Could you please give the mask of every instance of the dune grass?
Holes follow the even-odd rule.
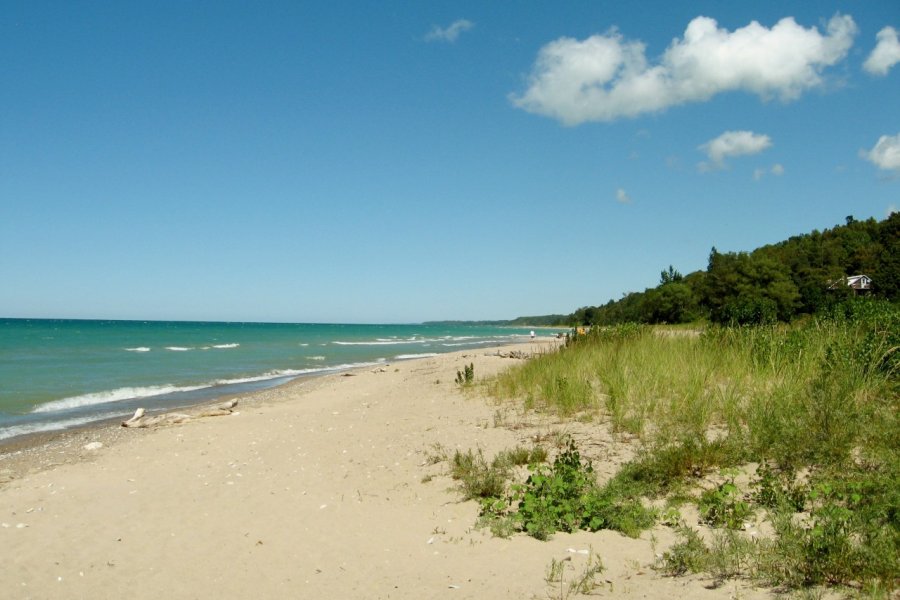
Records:
[[[599,329],[573,339],[560,352],[537,357],[518,368],[505,372],[486,385],[496,397],[521,399],[527,408],[568,417],[588,417],[609,422],[614,431],[639,436],[642,449],[637,459],[624,467],[614,480],[647,496],[661,496],[699,475],[752,462],[763,466],[752,490],[728,489],[706,499],[705,511],[733,511],[738,504],[749,513],[759,508],[770,520],[776,533],[774,540],[751,542],[739,533],[721,533],[710,547],[690,534],[668,556],[670,572],[701,570],[753,576],[773,584],[801,587],[815,585],[860,585],[867,590],[895,590],[900,579],[900,423],[900,309],[895,305],[863,300],[844,305],[830,315],[797,324],[750,328],[708,328],[701,333],[660,331],[636,325]],[[725,569],[720,562],[729,557],[746,568]],[[708,506],[715,501],[730,502],[731,506]],[[739,526],[740,517],[722,522]]]

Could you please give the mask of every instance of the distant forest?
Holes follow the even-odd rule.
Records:
[[[846,285],[844,277],[866,275],[872,279],[872,288],[864,293],[895,302],[900,300],[900,213],[895,212],[881,222],[871,219],[859,221],[848,215],[845,225],[793,237],[780,243],[764,246],[750,252],[723,253],[712,247],[706,269],[683,275],[671,265],[660,273],[659,285],[641,292],[634,292],[600,306],[581,307],[562,321],[569,325],[612,325],[625,322],[678,324],[702,320],[730,324],[752,324],[791,320],[799,316],[827,310],[857,292]]]
[[[425,324],[446,325],[460,324],[467,325],[498,326],[508,326],[525,327],[529,326],[542,327],[567,327],[572,325],[573,315],[561,315],[525,316],[510,320],[457,321],[430,321]]]

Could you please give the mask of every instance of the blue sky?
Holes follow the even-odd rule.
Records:
[[[705,268],[710,247],[736,252],[844,222],[845,216],[881,219],[900,206],[900,2],[862,2],[381,2],[3,2],[0,15],[0,316],[339,322],[412,322],[435,319],[488,319],[567,312],[654,286],[669,263],[684,273]]]

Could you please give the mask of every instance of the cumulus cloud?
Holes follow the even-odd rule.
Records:
[[[732,157],[756,154],[770,147],[772,143],[769,136],[748,131],[726,131],[716,138],[698,147],[698,149],[707,153],[710,163],[702,162],[699,166],[701,171],[725,168],[725,159]]]
[[[455,42],[461,33],[469,30],[474,27],[474,23],[465,19],[459,19],[448,26],[444,28],[435,25],[430,32],[425,37],[425,41]]]
[[[876,34],[876,46],[863,65],[864,69],[871,74],[883,76],[886,75],[892,66],[900,62],[900,39],[898,39],[898,32],[892,27],[885,27]]]
[[[876,165],[880,169],[894,172],[895,174],[900,175],[900,133],[894,136],[881,136],[873,148],[869,151],[861,150],[860,153],[862,157]]]
[[[796,99],[805,91],[821,84],[823,70],[843,60],[852,44],[858,28],[850,16],[835,15],[829,22],[824,36],[816,27],[804,28],[789,16],[768,29],[755,21],[732,32],[720,27],[714,19],[700,16],[689,23],[682,38],[674,40],[655,64],[647,60],[645,43],[625,39],[616,29],[581,40],[564,37],[545,45],[539,52],[524,94],[509,96],[514,105],[527,111],[555,118],[567,125],[575,125],[588,121],[608,121],[664,110],[673,105],[705,101],[722,92],[743,91],[754,93],[765,99],[779,98],[785,101]]]
[[[625,204],[632,204],[632,199],[623,188],[618,188],[616,191],[616,199],[618,203]]]
[[[772,175],[777,176],[781,176],[784,174],[785,170],[782,164],[775,164],[771,167],[770,171]]]

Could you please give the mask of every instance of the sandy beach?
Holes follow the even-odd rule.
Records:
[[[599,424],[560,423],[484,397],[478,390],[462,390],[454,382],[456,371],[471,362],[479,379],[519,363],[492,348],[430,357],[305,380],[242,397],[235,414],[146,430],[100,427],[6,448],[0,458],[0,541],[5,565],[0,572],[0,596],[17,598],[560,598],[559,586],[544,581],[550,562],[566,560],[566,578],[582,570],[590,551],[601,556],[604,566],[595,595],[638,598],[695,597],[701,598],[772,597],[739,581],[716,585],[701,578],[666,578],[651,568],[657,556],[675,539],[671,530],[661,525],[634,540],[613,532],[558,534],[544,543],[521,534],[503,540],[475,527],[479,509],[475,502],[462,502],[446,463],[431,459],[441,451],[482,449],[487,456],[554,431],[565,431],[577,438],[604,478],[633,451],[626,440],[616,440]],[[558,342],[548,338],[502,349],[535,352],[550,350]],[[104,444],[97,450],[84,449],[92,441]]]

